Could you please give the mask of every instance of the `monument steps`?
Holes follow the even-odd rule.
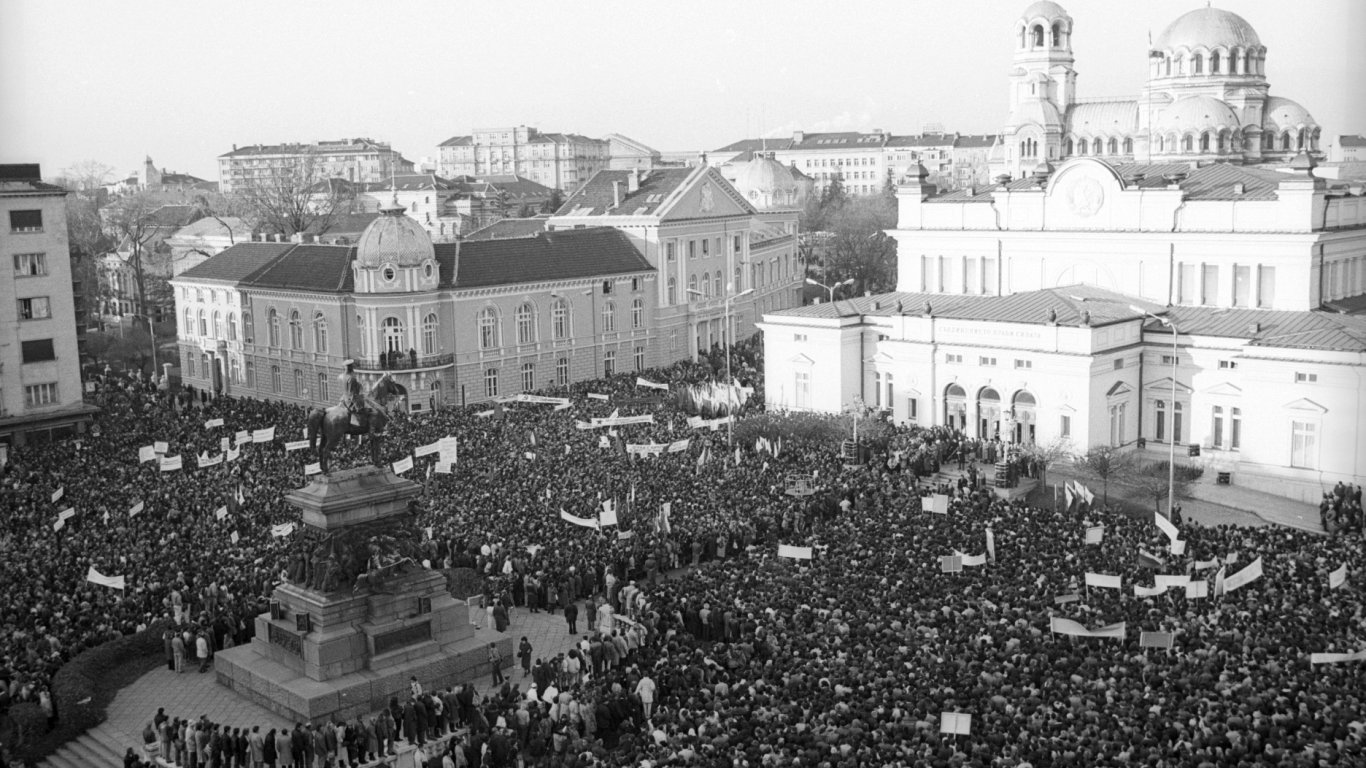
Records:
[[[42,763],[45,768],[93,768],[99,766],[121,766],[126,748],[109,732],[97,726],[76,739],[64,745]]]

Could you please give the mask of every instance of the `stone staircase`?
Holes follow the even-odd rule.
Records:
[[[130,744],[125,744],[117,734],[102,724],[94,727],[78,738],[64,745],[40,764],[41,768],[120,768],[123,764],[123,757]]]

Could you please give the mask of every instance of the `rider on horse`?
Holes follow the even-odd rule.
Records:
[[[339,376],[339,382],[341,386],[342,398],[340,404],[347,409],[353,419],[358,420],[368,414],[369,410],[360,380],[354,370],[354,360],[348,359],[343,362],[344,370]]]

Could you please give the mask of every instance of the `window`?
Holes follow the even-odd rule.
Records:
[[[205,311],[201,309],[197,311],[198,327],[198,334],[202,337],[209,337],[209,329]]]
[[[1258,271],[1257,306],[1263,308],[1272,308],[1275,302],[1275,267],[1269,266],[1259,266]]]
[[[1227,370],[1232,369],[1236,369],[1238,366],[1237,362],[1232,360],[1218,360],[1218,368]]]
[[[718,270],[713,277],[711,295],[718,297],[722,296],[722,276],[719,270]]]
[[[328,353],[329,349],[329,342],[327,322],[324,316],[321,312],[316,312],[312,320],[315,352],[322,354]]]
[[[671,306],[677,304],[677,278],[670,276],[667,282],[667,294],[666,305]]]
[[[687,244],[687,253],[686,255],[688,260],[692,260],[696,258],[696,241],[690,240]]]
[[[694,296],[698,293],[698,276],[695,274],[689,276],[688,281],[688,291],[690,295],[688,301],[690,302],[694,300]]]
[[[280,345],[280,320],[276,309],[272,307],[268,312],[268,324],[269,346],[277,349]]]
[[[517,331],[517,344],[529,344],[535,341],[533,313],[532,306],[528,303],[518,306],[515,315],[515,323]]]
[[[807,334],[794,334],[794,342],[802,343],[808,340]]]
[[[1215,447],[1224,447],[1224,411],[1223,406],[1212,406],[1211,435],[1211,444]]]
[[[58,402],[58,394],[57,383],[42,383],[25,386],[25,404],[29,407],[34,407],[53,404]]]
[[[277,393],[281,392],[282,383],[281,378],[281,372],[279,366],[271,366],[271,388],[273,392]]]
[[[883,378],[884,392],[879,394],[879,407],[884,407],[890,409],[893,407],[894,399],[894,374],[888,371]]]
[[[387,353],[394,352],[403,352],[405,344],[405,334],[403,324],[398,318],[390,316],[385,318],[381,323],[381,335],[383,346],[383,351]]]
[[[16,277],[41,276],[48,274],[45,253],[24,253],[22,254],[14,254],[14,272]]]
[[[634,329],[639,329],[643,327],[643,312],[644,308],[642,299],[638,298],[633,300],[631,314],[631,327]]]
[[[241,363],[237,357],[229,357],[229,374],[231,382],[237,384],[242,383],[242,378]]]
[[[1167,418],[1166,401],[1162,400],[1156,400],[1154,404],[1154,439],[1158,442],[1165,442],[1167,431],[1166,422]]]
[[[1317,424],[1313,422],[1294,420],[1291,425],[1292,432],[1291,449],[1291,467],[1316,469],[1317,459],[1317,449],[1316,438]]]
[[[568,338],[569,334],[568,307],[566,300],[559,298],[554,301],[551,308],[552,318],[552,335],[555,340],[562,340]]]
[[[701,249],[702,257],[706,258],[710,256],[709,249],[710,239],[705,239],[701,241]]]
[[[616,352],[613,350],[609,350],[604,353],[604,377],[611,377],[615,372],[615,366]]]
[[[43,232],[42,210],[13,210],[9,212],[11,233]]]
[[[1124,358],[1116,358],[1113,362],[1113,370],[1119,370],[1125,367],[1125,362]]]
[[[638,372],[645,370],[645,347],[636,347],[634,353],[634,358],[635,370]]]
[[[1059,436],[1063,438],[1070,438],[1071,434],[1071,415],[1063,414],[1060,418]]]
[[[1160,356],[1161,364],[1165,365],[1180,364],[1179,356],[1175,358],[1171,355],[1167,355],[1165,354]]]
[[[1317,374],[1313,373],[1300,372],[1296,372],[1295,377],[1295,383],[1313,383],[1317,381]]]
[[[984,366],[996,366],[996,357],[980,356],[979,359],[979,365]]]
[[[963,360],[962,354],[945,354],[945,363],[955,364],[953,363],[961,364]]]
[[[324,372],[317,373],[317,383],[315,395],[316,400],[322,402],[326,402],[330,401],[328,375]]]
[[[192,352],[188,350],[185,353],[185,368],[187,371],[189,377],[194,378],[198,376],[196,365],[197,365],[197,356]]]
[[[1218,303],[1219,270],[1217,265],[1210,265],[1206,264],[1203,269],[1202,304],[1210,305]]]
[[[429,313],[423,318],[422,333],[422,350],[424,355],[432,355],[436,354],[437,348],[437,341],[438,321],[436,313]]]
[[[810,371],[796,371],[795,376],[794,399],[794,407],[801,409],[806,409],[810,407]]]
[[[18,299],[18,309],[19,319],[24,320],[46,319],[51,317],[49,301],[47,297],[33,297]]]
[[[301,316],[298,310],[292,310],[289,317],[290,333],[290,345],[291,349],[299,350],[303,349],[303,331],[302,327]]]
[[[613,291],[613,284],[611,280],[604,280],[602,284],[602,295],[610,295]]]
[[[711,276],[710,272],[703,272],[701,279],[701,291],[704,298],[709,298],[712,296],[711,289]]]
[[[1245,307],[1249,306],[1251,286],[1251,268],[1245,265],[1234,265],[1234,284],[1233,307]]]
[[[602,329],[604,333],[615,332],[615,306],[613,302],[608,301],[604,303],[601,311]]]
[[[1241,426],[1241,410],[1237,407],[1231,407],[1229,439],[1229,449],[1234,450],[1240,449]]]
[[[52,339],[21,341],[21,358],[24,364],[56,360],[54,343]]]
[[[485,396],[490,398],[498,396],[498,370],[491,368],[485,370],[484,374]]]
[[[742,252],[742,235],[733,235],[733,254],[739,256]]]
[[[1172,428],[1172,437],[1174,442],[1178,444],[1182,443],[1183,412],[1183,404],[1179,402],[1173,403]]]
[[[254,364],[248,360],[245,364],[245,374],[244,383],[246,387],[251,388],[255,387],[255,377]]]
[[[293,372],[293,377],[294,397],[302,397],[304,392],[303,379],[303,374],[301,370],[295,369]]]
[[[222,313],[218,311],[214,311],[213,316],[213,329],[215,338],[226,339],[226,330],[224,326]]]
[[[672,263],[676,261],[676,243],[672,241],[666,243],[666,262]]]
[[[913,422],[918,419],[918,400],[912,397],[907,399],[907,419]]]
[[[486,307],[479,313],[478,320],[479,348],[483,350],[495,349],[498,345],[498,323],[496,311],[491,307]]]
[[[528,392],[535,390],[535,368],[534,363],[528,362],[522,364],[521,369],[521,391]]]
[[[1020,359],[1015,359],[1014,364],[1015,369],[1032,369],[1032,360]]]
[[[1127,405],[1125,402],[1109,406],[1110,430],[1110,445],[1115,446],[1123,445],[1125,434],[1125,426]]]
[[[556,361],[556,383],[561,386],[566,386],[569,382],[569,359],[561,357]]]
[[[243,327],[243,340],[249,343],[254,342],[254,321],[251,313],[248,311],[242,315]]]

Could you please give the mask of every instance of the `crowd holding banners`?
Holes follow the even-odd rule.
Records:
[[[636,765],[691,757],[701,764],[990,765],[1200,764],[1352,765],[1362,761],[1364,664],[1310,664],[1310,652],[1351,655],[1366,644],[1361,585],[1328,586],[1334,568],[1362,573],[1361,541],[1272,528],[1181,528],[1189,552],[1161,564],[1171,574],[1205,560],[1264,562],[1265,574],[1239,591],[1195,601],[1175,590],[1149,600],[1106,589],[1055,606],[1090,571],[1147,583],[1134,553],[1166,543],[1151,522],[1106,517],[1104,541],[1085,546],[1087,522],[1000,500],[983,487],[952,488],[947,515],[923,513],[916,469],[932,469],[973,444],[948,430],[897,430],[882,449],[904,459],[846,466],[835,445],[784,435],[782,457],[752,453],[698,467],[691,457],[720,441],[699,432],[683,456],[632,457],[627,443],[669,443],[687,431],[685,415],[666,402],[650,409],[655,423],[622,425],[605,450],[575,420],[607,417],[617,406],[584,397],[590,389],[613,398],[635,391],[633,376],[571,388],[569,414],[530,404],[505,404],[503,418],[483,421],[464,408],[394,422],[387,459],[455,434],[461,461],[429,482],[418,524],[433,529],[424,554],[434,565],[473,569],[485,577],[491,609],[559,610],[588,598],[608,609],[634,618],[651,637],[619,663],[567,681],[562,665],[550,673],[578,718],[536,712],[552,731],[539,761],[559,766],[570,753],[592,755],[576,764]],[[245,641],[265,596],[300,554],[297,534],[270,535],[295,517],[281,498],[300,484],[306,456],[271,443],[242,448],[235,462],[165,473],[138,461],[133,446],[163,439],[169,453],[199,455],[220,449],[204,418],[223,418],[227,429],[298,431],[304,411],[277,404],[222,398],[182,415],[139,388],[105,386],[100,438],[16,449],[0,485],[7,510],[0,565],[11,588],[0,599],[1,654],[11,700],[39,699],[54,669],[81,649],[173,614],[212,648]],[[591,520],[606,500],[626,500],[634,487],[637,503],[619,506],[619,523],[632,537],[555,520],[560,512]],[[994,532],[995,562],[941,575],[941,553],[978,550],[986,526]],[[491,696],[490,743],[499,715],[519,723],[523,696]],[[1173,653],[1149,658],[1140,647],[1139,631],[1172,633]],[[972,715],[971,734],[941,737],[936,714]],[[52,495],[58,487],[80,515],[54,533]],[[568,456],[548,449],[530,473],[523,458],[533,433],[542,444],[571,446]],[[651,377],[676,384],[706,380],[706,370],[682,365]],[[796,471],[814,477],[812,496],[788,496],[784,479]],[[1053,637],[1054,617],[1110,635]],[[779,543],[822,550],[814,560],[777,557]],[[123,591],[86,582],[90,570],[124,576]],[[230,524],[214,523],[212,513],[228,498],[236,500]],[[660,571],[699,563],[685,578],[659,580]],[[535,756],[535,735],[525,732],[522,754]],[[590,729],[581,709],[604,710]],[[361,456],[348,444],[340,460]],[[669,525],[656,524],[667,503]]]

